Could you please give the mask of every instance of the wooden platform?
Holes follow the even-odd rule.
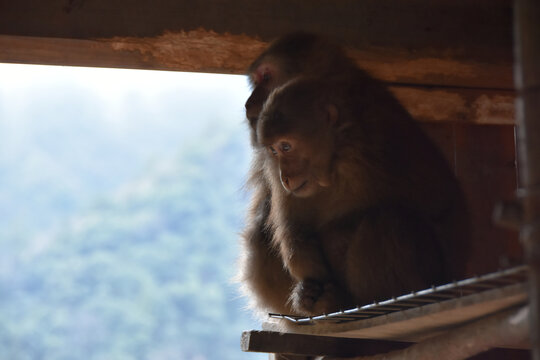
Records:
[[[263,324],[263,332],[247,332],[243,334],[242,346],[244,351],[279,352],[306,353],[302,346],[302,334],[311,336],[304,339],[309,341],[311,351],[320,351],[312,346],[326,347],[326,351],[341,356],[349,356],[354,349],[362,348],[365,355],[371,353],[379,347],[400,349],[414,342],[418,342],[502,311],[523,306],[527,303],[526,285],[528,269],[524,265],[502,271],[420,291],[384,301],[330,314],[313,317],[299,317],[280,314],[270,314],[268,321]],[[529,349],[528,343],[509,345],[500,343],[499,347]],[[332,342],[328,351],[328,337],[340,337],[336,342]]]

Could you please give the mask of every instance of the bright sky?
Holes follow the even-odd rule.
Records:
[[[249,136],[245,116],[244,103],[249,93],[249,87],[245,76],[139,70],[55,66],[8,64],[0,64],[0,174],[8,168],[11,179],[4,173],[0,178],[0,185],[13,187],[10,191],[0,195],[0,208],[3,196],[16,193],[14,187],[20,187],[20,193],[27,193],[23,179],[28,183],[60,183],[53,176],[60,176],[63,182],[70,181],[75,184],[99,181],[116,184],[135,174],[150,161],[174,159],[183,143],[203,144],[208,138],[232,133],[234,137],[248,148]]]
[[[76,67],[15,64],[0,63],[0,88],[14,90],[20,88],[25,88],[30,85],[37,86],[54,82],[75,82],[84,83],[87,87],[101,91],[106,98],[112,98],[125,89],[135,87],[149,95],[155,94],[155,89],[165,90],[177,88],[179,83],[187,84],[195,90],[217,88],[226,91],[242,91],[242,89],[231,89],[228,82],[232,81],[236,82],[243,87],[247,87],[247,79],[243,76],[233,75],[177,72],[145,70]],[[104,83],[108,83],[106,87],[102,87]]]
[[[28,97],[27,92],[39,90],[45,93],[54,88],[66,89],[73,88],[90,92],[94,96],[99,96],[101,102],[111,107],[111,115],[110,120],[120,121],[123,117],[113,113],[127,96],[132,100],[133,94],[144,100],[149,107],[159,106],[164,94],[178,93],[179,102],[185,101],[189,108],[191,96],[200,96],[206,93],[209,98],[226,99],[228,100],[219,106],[227,106],[243,120],[243,104],[248,94],[249,89],[246,77],[234,75],[194,73],[144,70],[97,68],[33,65],[9,64],[0,63],[0,106],[14,102],[26,101]],[[208,106],[217,105],[214,99]],[[201,111],[206,111],[206,105]]]

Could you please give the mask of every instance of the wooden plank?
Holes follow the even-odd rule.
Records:
[[[442,122],[423,122],[421,127],[439,147],[452,167],[465,193],[468,204],[471,229],[471,238],[468,258],[463,258],[467,271],[467,275],[471,276],[489,273],[499,269],[518,265],[523,263],[523,249],[518,237],[518,232],[496,226],[493,221],[493,215],[494,209],[499,202],[514,199],[517,188],[517,173],[514,126],[501,125],[497,126],[481,126],[474,124]]]
[[[509,309],[461,326],[438,336],[433,336],[426,340],[409,346],[405,343],[397,343],[400,347],[396,351],[395,344],[379,342],[379,350],[372,354],[363,352],[353,359],[378,360],[384,359],[403,360],[429,359],[440,356],[444,359],[465,359],[500,345],[520,344],[527,341],[529,326],[529,308],[527,306]],[[297,338],[294,334],[267,333],[262,333],[254,349],[259,348],[267,352],[282,350],[292,353],[302,353],[307,352],[314,355],[326,355],[326,352],[332,352],[345,348],[348,356],[352,355],[355,348],[363,351],[361,340],[358,344],[350,343],[340,344],[348,339],[338,338],[333,342],[329,342],[325,337],[301,336]],[[489,359],[501,359],[497,355]],[[512,354],[519,357],[522,353]],[[373,340],[363,340],[368,343]],[[282,358],[287,360],[287,355]],[[517,359],[514,355],[511,359]],[[247,332],[243,334],[249,336]]]
[[[309,356],[298,355],[286,354],[269,354],[269,360],[313,360],[313,357]]]
[[[362,356],[367,356],[376,354],[383,351],[390,351],[405,348],[411,344],[407,342],[399,342],[379,340],[344,338],[284,333],[269,331],[254,331],[249,331],[243,332],[241,340],[241,350],[247,352],[257,352],[308,355],[320,355],[341,357]]]
[[[22,2],[0,0],[0,34],[48,39],[55,38],[109,41],[118,50],[124,50],[137,58],[136,63],[147,68],[173,67],[177,70],[215,71],[227,73],[241,73],[257,52],[274,38],[288,32],[302,30],[324,33],[348,47],[359,63],[376,76],[390,82],[501,89],[513,89],[512,70],[511,3],[505,0],[440,0],[435,2],[428,0],[416,0],[404,2],[399,0],[345,0],[338,2],[327,0],[265,0],[254,2],[250,0],[194,0],[188,1],[166,0],[131,0],[127,2],[103,0],[86,1],[82,0],[29,0]],[[123,56],[115,59],[115,66],[130,67],[133,61]],[[68,47],[65,59],[70,56]],[[49,60],[33,58],[40,62]],[[14,44],[17,48],[25,44]]]
[[[219,35],[202,31],[195,31],[188,34],[167,34],[152,39],[140,38],[122,39],[116,38],[99,40],[17,36],[0,35],[0,62],[15,63],[27,63],[53,65],[87,66],[163,70],[244,74],[249,64],[266,46],[264,42],[251,41],[245,36],[237,36]]]
[[[471,243],[469,259],[467,259],[467,269],[469,275],[484,274],[506,267],[523,263],[523,250],[519,241],[517,232],[501,228],[494,225],[492,218],[495,206],[499,201],[513,199],[517,188],[517,178],[514,126],[481,126],[460,124],[454,126],[455,146],[455,171],[465,193],[468,202],[471,227]]]
[[[139,43],[129,45],[125,42],[88,40],[23,37],[0,35],[0,62],[23,63],[35,63],[57,65],[116,67],[143,69],[195,71],[208,72],[222,72],[227,70],[231,73],[243,74],[249,63],[266,46],[261,41],[249,47],[250,42],[247,37],[209,39],[205,42],[191,40],[187,37],[164,37],[161,44],[157,48],[147,43],[146,48],[141,48]],[[458,122],[484,124],[514,124],[514,95],[512,91],[459,88],[399,86],[395,85],[389,88],[417,120],[425,122]]]
[[[524,304],[527,299],[525,283],[521,283],[458,298],[418,307],[368,319],[345,323],[334,323],[310,325],[298,325],[288,321],[273,319],[263,324],[263,330],[304,334],[386,340],[410,342],[418,342],[487,315],[515,306]],[[529,344],[520,344],[517,348],[527,348]]]
[[[391,86],[390,89],[416,120],[423,122],[438,122],[471,123],[482,125],[511,125],[515,123],[514,106],[514,96],[513,92],[506,91],[481,90],[461,88],[424,88],[400,86]]]
[[[531,314],[530,318],[532,350],[532,359],[540,360],[540,164],[540,145],[538,141],[540,133],[540,2],[536,0],[515,0],[515,60],[516,87],[520,95],[517,101],[519,153],[520,157],[520,193],[523,206],[523,217],[520,232],[520,237],[525,250],[525,258],[530,267],[529,295]]]

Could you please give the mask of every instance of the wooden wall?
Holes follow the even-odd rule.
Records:
[[[0,62],[10,62],[115,67],[242,74],[247,66],[271,39],[289,31],[302,30],[324,33],[346,46],[359,65],[389,84],[396,95],[441,147],[454,168],[468,196],[474,227],[473,259],[469,264],[469,273],[484,273],[521,260],[521,250],[516,234],[494,227],[491,222],[491,214],[495,201],[513,198],[516,185],[512,64],[512,15],[511,2],[504,0],[262,0],[126,0],[32,0],[20,1],[0,0]]]
[[[492,215],[496,203],[503,199],[508,200],[514,198],[516,187],[516,168],[514,126],[510,125],[490,125],[443,123],[425,123],[424,128],[428,133],[443,150],[448,160],[453,167],[465,193],[468,202],[472,228],[472,239],[471,253],[467,268],[470,276],[482,274],[522,263],[522,250],[518,238],[517,233],[497,227],[493,224]]]

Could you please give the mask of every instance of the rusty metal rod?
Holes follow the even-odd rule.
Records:
[[[514,53],[515,57],[514,68],[514,79],[517,92],[516,109],[518,152],[521,190],[517,193],[523,200],[523,225],[520,231],[520,235],[524,248],[526,261],[530,267],[529,285],[530,319],[530,333],[533,359],[540,360],[540,0],[514,0]]]

